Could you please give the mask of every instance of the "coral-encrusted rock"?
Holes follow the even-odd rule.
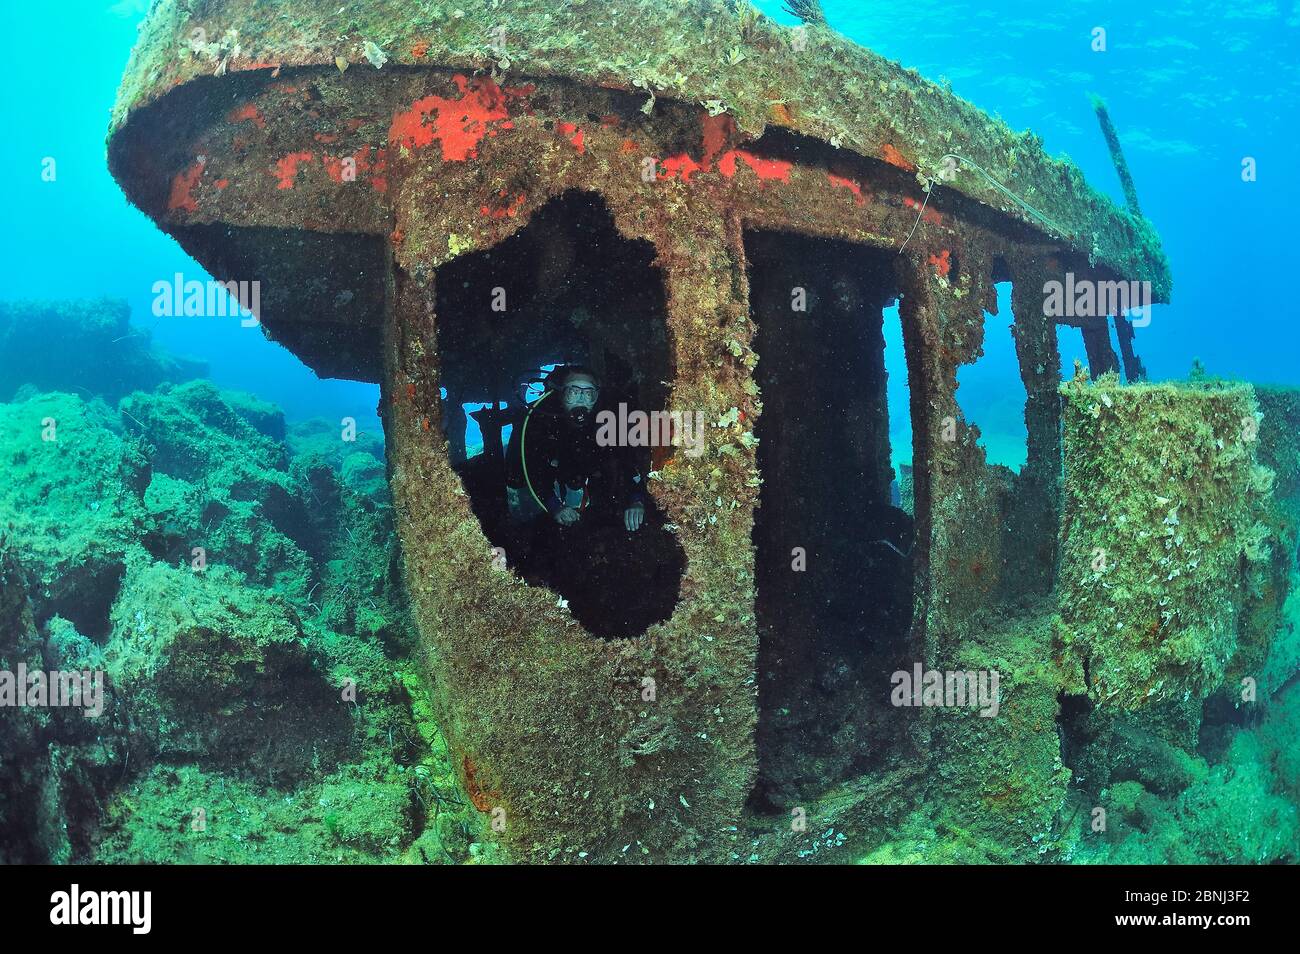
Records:
[[[165,386],[152,393],[136,392],[122,401],[123,420],[149,443],[155,476],[144,499],[158,526],[148,542],[154,555],[169,562],[190,561],[194,547],[203,547],[205,560],[236,567],[254,582],[273,586],[286,593],[305,598],[314,580],[309,552],[320,548],[308,514],[310,493],[291,473],[285,446],[265,433],[284,430],[278,410],[237,397],[233,401],[205,380],[174,387]]]
[[[245,587],[238,573],[216,565],[201,572],[142,561],[131,566],[113,613],[114,640],[107,651],[108,672],[140,733],[138,741],[173,760],[184,755],[282,781],[310,775],[312,758],[328,766],[347,759],[353,743],[350,718],[338,689],[329,683],[329,667],[318,643],[310,639],[295,611],[280,599]]]
[[[1167,385],[1120,386],[1105,379],[1094,386],[1077,381],[1064,385],[1065,484],[1060,585],[1061,640],[1066,658],[1080,667],[1088,692],[1098,703],[1132,710],[1188,695],[1201,699],[1219,686],[1238,647],[1251,567],[1270,559],[1270,530],[1262,523],[1271,501],[1272,472],[1257,463],[1257,405],[1250,385],[1208,389]]]
[[[0,864],[41,863],[60,857],[57,800],[48,763],[42,756],[40,740],[41,723],[49,719],[44,711],[28,709],[0,709]],[[33,621],[27,596],[25,576],[11,549],[0,538],[0,670],[14,672],[20,663],[40,667],[40,639]]]
[[[149,461],[142,445],[125,434],[116,414],[98,400],[87,402],[77,395],[50,393],[0,406],[0,467],[6,478],[0,482],[0,523],[33,579],[31,592],[38,624],[56,613],[75,623],[83,634],[101,639],[107,635],[107,616],[123,572],[128,551],[137,546],[145,525],[144,491],[150,479]]]
[[[321,455],[293,456],[277,438],[284,421],[277,408],[200,383],[132,394],[116,412],[99,400],[22,388],[16,402],[0,407],[0,667],[105,671],[105,713],[93,719],[73,708],[0,711],[0,862],[391,861],[409,852],[420,861],[459,860],[468,849],[463,814],[447,803],[453,773],[435,726],[427,715],[417,723],[412,708],[427,708],[412,666],[402,658],[413,642],[400,586],[390,507],[351,489]],[[208,812],[209,837],[200,837],[188,826],[196,805]],[[438,825],[427,824],[420,802],[440,804]],[[206,550],[196,567],[192,548]]]

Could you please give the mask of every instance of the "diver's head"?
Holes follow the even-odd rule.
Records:
[[[570,422],[577,424],[585,424],[594,410],[599,396],[599,385],[595,375],[586,369],[579,366],[569,366],[556,384],[555,389],[559,391],[564,413]]]

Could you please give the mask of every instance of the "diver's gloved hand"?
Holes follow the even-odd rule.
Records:
[[[555,517],[556,521],[562,525],[566,526],[570,526],[577,523],[580,519],[580,515],[579,511],[571,507],[566,507],[556,512]]]
[[[640,502],[626,508],[624,512],[625,528],[629,531],[634,531],[640,528],[643,522],[645,513],[645,507]]]

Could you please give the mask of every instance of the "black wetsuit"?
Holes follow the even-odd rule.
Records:
[[[519,494],[525,506],[535,511],[539,499],[552,519],[571,502],[566,502],[562,487],[583,493],[582,517],[619,518],[626,508],[647,502],[644,486],[646,468],[636,447],[601,446],[597,440],[599,406],[591,411],[584,425],[575,424],[563,412],[559,396],[551,395],[534,404],[525,429],[523,422],[512,430],[507,453],[507,484]],[[523,473],[526,453],[527,476]]]
[[[559,395],[551,395],[535,406],[525,433],[522,420],[512,430],[506,461],[508,491],[521,506],[515,509],[513,544],[506,546],[507,559],[526,580],[549,587],[567,600],[575,617],[596,636],[633,637],[673,612],[685,557],[644,486],[649,464],[648,448],[600,445],[597,441],[599,404],[580,427],[546,406],[551,403],[562,413]],[[644,522],[637,531],[626,530],[624,511],[639,503],[645,508]],[[554,517],[567,505],[579,504],[580,518],[571,525],[561,525]],[[573,500],[566,503],[562,496],[564,487],[574,489]],[[539,509],[533,492],[546,510]],[[523,473],[526,454],[527,481]]]

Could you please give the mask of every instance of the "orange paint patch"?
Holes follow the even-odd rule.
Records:
[[[223,190],[228,187],[229,183],[229,179],[223,178],[216,181],[215,185],[218,190]]]
[[[913,172],[916,170],[916,166],[905,158],[894,145],[886,143],[882,147],[882,158],[888,163],[902,169]]]
[[[293,189],[299,165],[314,161],[314,156],[311,152],[297,151],[286,155],[276,162],[269,172],[278,178],[277,189],[282,190]]]
[[[462,94],[459,98],[446,98],[432,95],[416,100],[409,110],[395,114],[390,125],[389,140],[392,146],[404,146],[412,150],[424,148],[436,141],[441,143],[442,157],[445,161],[463,161],[476,157],[479,144],[491,130],[492,124],[508,119],[504,96],[494,81],[487,77],[471,81],[458,74],[453,78]]]
[[[227,121],[233,124],[245,121],[251,121],[258,129],[265,129],[267,124],[264,118],[253,103],[249,103],[232,111],[227,115]]]
[[[584,134],[583,130],[574,124],[561,121],[557,123],[557,128],[569,141],[577,150],[579,154],[585,153]]]
[[[792,126],[794,122],[793,118],[787,106],[784,103],[776,102],[770,105],[769,112],[770,117],[773,122],[779,125],[786,126]]]
[[[770,159],[765,159],[743,150],[730,150],[722,156],[719,162],[719,171],[728,179],[736,174],[736,160],[740,159],[754,171],[761,181],[775,180],[790,182],[790,174],[794,164],[792,162]]]
[[[849,178],[839,176],[828,172],[827,175],[828,181],[833,185],[839,187],[846,188],[854,195],[856,205],[862,205],[866,204],[867,200],[860,185],[856,181]]]
[[[689,182],[691,175],[702,168],[699,164],[684,152],[679,155],[663,159],[660,164],[664,167],[665,171],[656,177],[661,180],[669,180],[680,176],[682,182]]]
[[[411,52],[413,56],[419,57],[423,57],[427,55],[430,45],[428,41],[419,41],[411,47]]]
[[[198,211],[198,204],[192,193],[204,171],[204,164],[202,160],[196,160],[193,164],[173,178],[168,203],[168,209],[172,211],[180,209],[190,213]]]
[[[639,151],[635,142],[630,139],[624,139],[620,147],[620,152],[624,154],[631,154]]]
[[[934,266],[937,274],[945,278],[949,275],[951,266],[950,251],[944,248],[938,255],[931,254],[928,259],[929,263]]]

